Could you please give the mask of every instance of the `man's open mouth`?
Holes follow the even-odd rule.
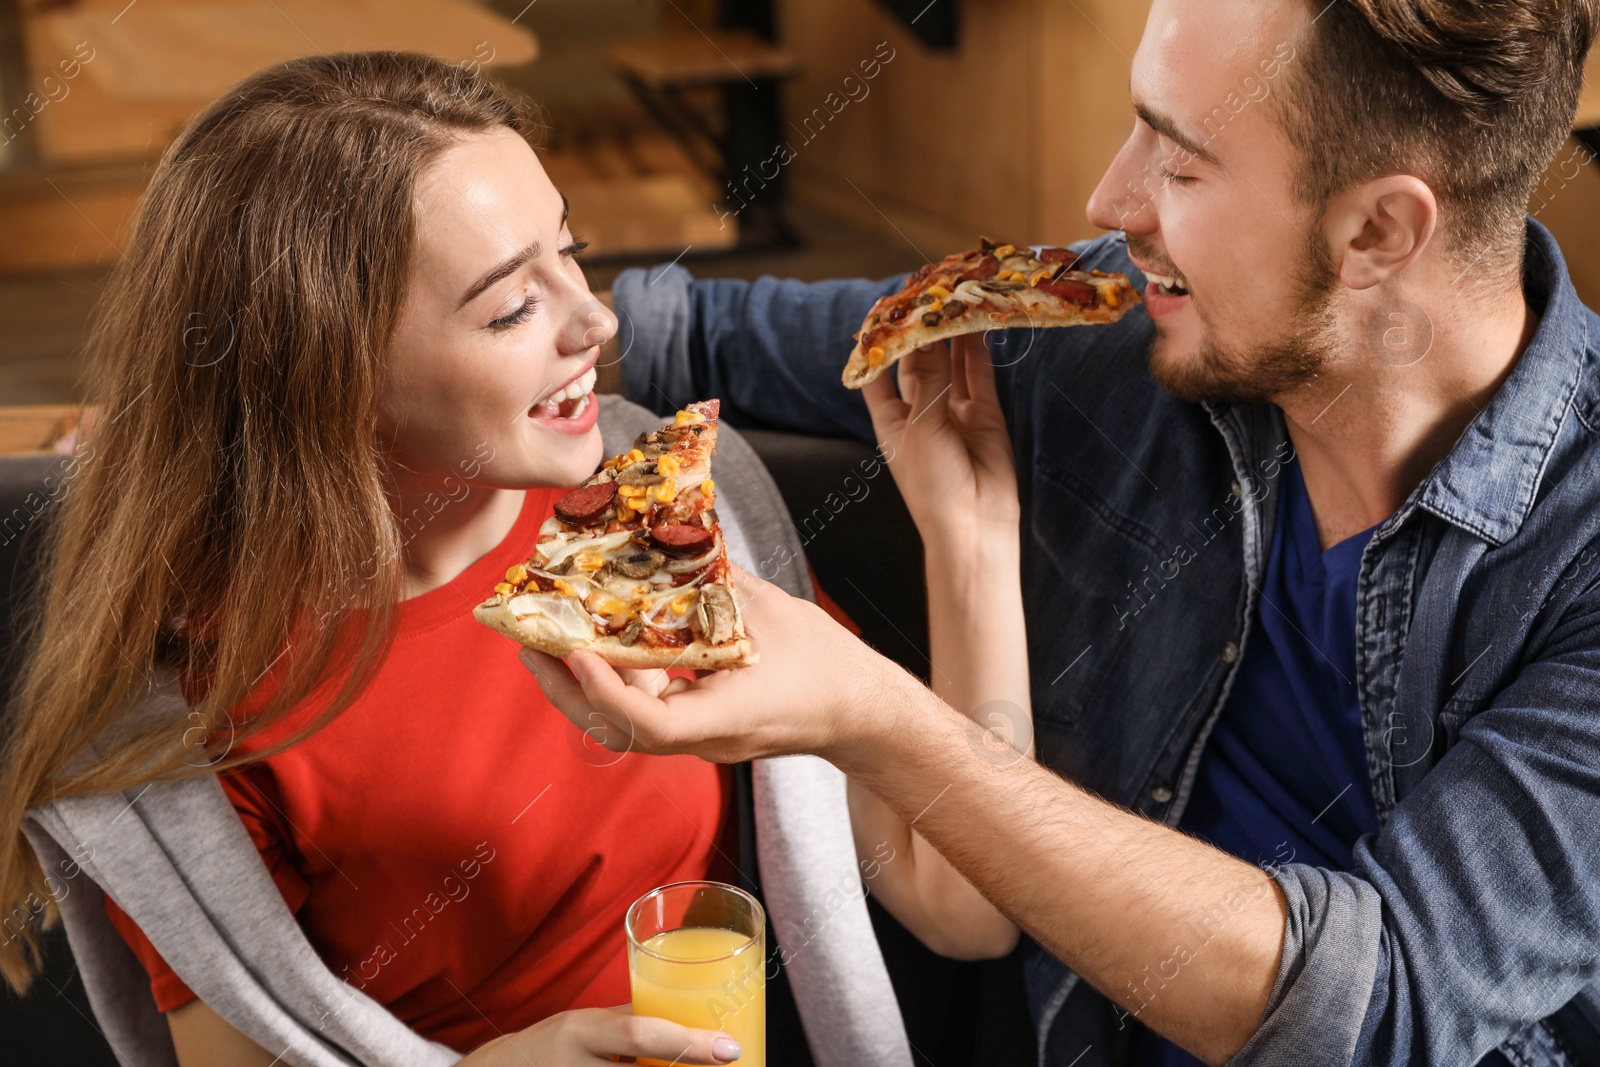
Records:
[[[597,377],[595,369],[591,367],[581,375],[542,401],[531,406],[528,412],[529,416],[536,419],[572,419],[582,415],[593,401],[593,392]]]
[[[1146,272],[1147,279],[1157,287],[1157,291],[1165,295],[1179,296],[1188,295],[1186,280],[1180,276],[1165,276]]]

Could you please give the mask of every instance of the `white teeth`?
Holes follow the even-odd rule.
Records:
[[[546,398],[546,402],[559,403],[570,400],[574,400],[592,392],[597,380],[597,373],[592,366],[576,379],[568,384],[560,390],[551,394]]]
[[[1147,278],[1151,281],[1170,291],[1181,288],[1187,290],[1186,280],[1179,276],[1164,276],[1152,273],[1147,273]]]

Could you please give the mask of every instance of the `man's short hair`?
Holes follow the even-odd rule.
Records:
[[[1462,267],[1482,255],[1487,274],[1504,278],[1491,255],[1511,256],[1503,268],[1520,272],[1524,217],[1532,191],[1571,129],[1582,84],[1584,62],[1600,21],[1600,0],[1307,0],[1313,21],[1301,41],[1282,100],[1285,131],[1300,155],[1295,193],[1305,205],[1318,210],[1339,190],[1388,174],[1411,173],[1427,182],[1441,202],[1440,233]]]

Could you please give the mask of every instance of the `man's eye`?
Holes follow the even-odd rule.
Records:
[[[1196,177],[1179,175],[1171,172],[1163,164],[1159,168],[1159,174],[1164,181],[1174,183],[1181,185],[1186,185],[1198,180]]]
[[[572,243],[560,249],[560,254],[564,257],[576,257],[586,250],[589,246],[589,242],[575,237]]]
[[[508,315],[492,321],[487,325],[491,331],[499,332],[515,326],[527,320],[537,309],[540,301],[535,297],[529,296],[524,301],[522,305]]]

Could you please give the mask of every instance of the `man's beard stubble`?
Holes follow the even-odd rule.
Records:
[[[1310,242],[1295,280],[1295,309],[1281,338],[1243,348],[1226,346],[1219,342],[1204,305],[1194,300],[1192,307],[1201,320],[1202,336],[1199,348],[1184,360],[1165,359],[1158,353],[1163,341],[1159,324],[1146,356],[1154,383],[1178,399],[1191,403],[1212,402],[1238,404],[1268,403],[1318,378],[1330,362],[1337,342],[1331,305],[1338,278],[1325,247]],[[1134,257],[1153,264],[1162,262],[1150,247],[1131,235],[1126,242]],[[1322,241],[1318,232],[1313,241]]]

